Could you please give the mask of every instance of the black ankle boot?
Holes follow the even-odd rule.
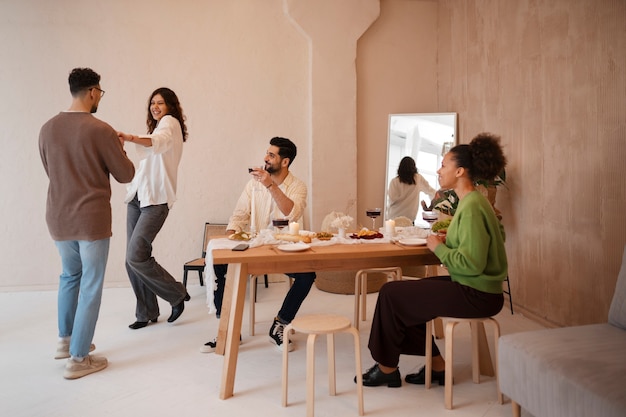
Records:
[[[405,380],[408,383],[412,384],[425,385],[425,367],[423,367],[416,373],[406,375]],[[437,382],[439,385],[444,386],[445,384],[445,371],[436,371],[432,370],[431,373],[431,383]]]
[[[377,363],[373,367],[368,370],[363,375],[363,386],[375,386],[386,385],[390,388],[401,387],[401,377],[398,369],[388,374],[382,372]],[[356,383],[356,376],[353,381]]]

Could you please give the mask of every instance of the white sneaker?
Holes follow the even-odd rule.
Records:
[[[214,338],[214,339],[206,343],[200,348],[200,352],[203,353],[211,353],[215,352],[217,344],[217,338]],[[242,339],[240,335],[240,346],[242,343]]]
[[[67,361],[63,377],[66,379],[75,379],[80,378],[89,374],[97,372],[107,367],[108,363],[107,358],[88,355],[80,363],[71,358]]]
[[[276,319],[275,319],[269,331],[269,336],[272,343],[276,345],[277,349],[281,352],[283,351],[284,331],[285,325]],[[290,339],[287,347],[289,352],[293,351],[294,347],[292,342]]]
[[[70,344],[69,339],[68,341],[62,340],[60,340],[57,345],[56,353],[55,354],[54,359],[63,359],[70,358],[69,348]],[[95,350],[96,346],[92,343],[90,346],[89,352],[91,352]]]
[[[217,343],[217,338],[214,338],[214,339],[206,343],[200,348],[200,352],[203,353],[211,353],[215,352]]]

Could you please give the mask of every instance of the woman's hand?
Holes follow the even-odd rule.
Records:
[[[435,234],[430,234],[427,238],[427,247],[433,252],[434,252],[437,246],[441,244],[445,244],[445,237],[441,237]]]

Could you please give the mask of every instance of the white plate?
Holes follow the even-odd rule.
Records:
[[[310,245],[303,243],[295,243],[291,244],[282,244],[277,246],[277,249],[287,252],[297,252],[306,250],[310,248]]]
[[[410,246],[419,246],[426,245],[427,242],[426,239],[418,238],[404,238],[406,239],[402,239],[398,240],[399,243],[403,245]]]

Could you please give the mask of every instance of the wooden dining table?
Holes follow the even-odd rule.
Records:
[[[225,289],[217,338],[216,353],[224,356],[219,398],[226,399],[233,396],[236,370],[239,348],[239,337],[241,331],[247,280],[248,275],[261,275],[271,273],[335,271],[398,266],[437,265],[441,261],[425,246],[405,246],[398,243],[368,243],[357,244],[339,244],[319,246],[314,245],[305,250],[296,252],[287,252],[279,250],[276,245],[263,245],[243,251],[235,251],[228,249],[213,249],[212,254],[214,264],[228,264]]]

